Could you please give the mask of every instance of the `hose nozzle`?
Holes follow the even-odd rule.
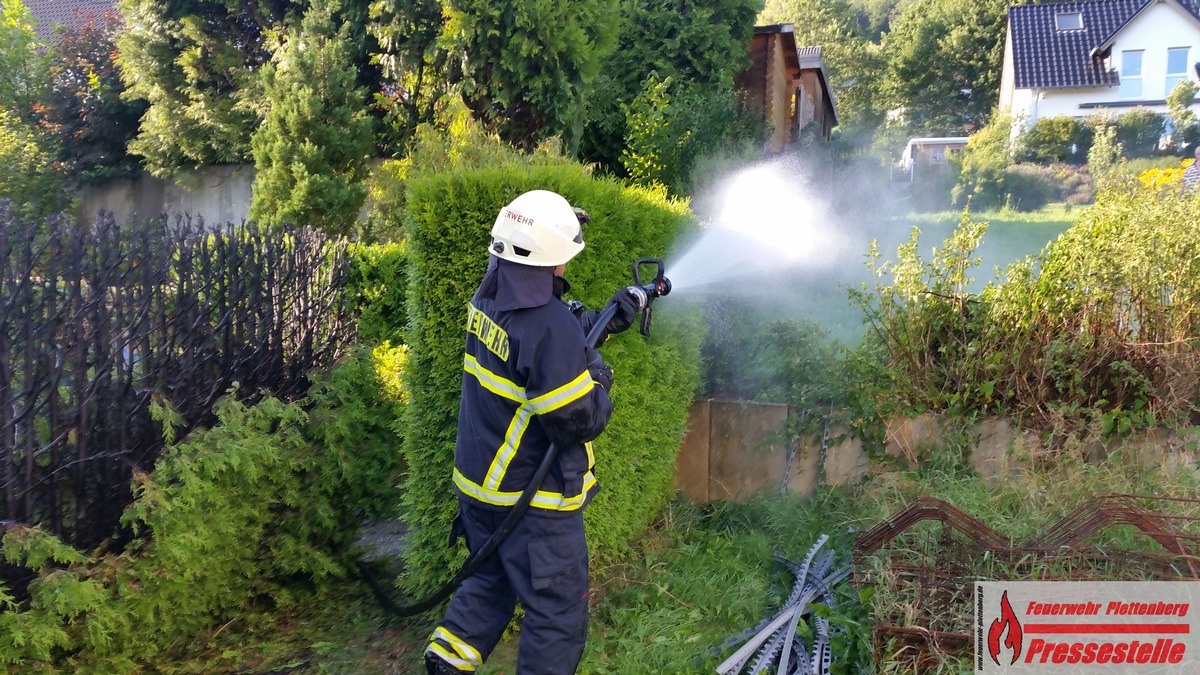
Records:
[[[643,335],[649,335],[652,312],[651,311],[651,304],[654,299],[669,294],[671,287],[671,281],[664,276],[665,266],[661,259],[653,258],[641,258],[634,262],[632,270],[635,285],[628,289],[639,299],[640,308],[643,312],[641,324],[641,331]],[[643,283],[639,271],[642,266],[647,264],[654,265],[656,269],[656,274],[649,283]]]

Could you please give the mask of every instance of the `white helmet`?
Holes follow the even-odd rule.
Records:
[[[555,192],[535,190],[520,195],[500,211],[491,231],[493,240],[490,249],[491,253],[502,259],[530,266],[555,267],[569,261],[584,248],[581,223],[586,217],[578,214],[565,198]]]

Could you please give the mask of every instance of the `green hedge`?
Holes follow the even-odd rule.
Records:
[[[407,289],[407,247],[404,242],[373,245],[356,244],[349,247],[351,257],[350,274],[347,291],[358,317],[358,332],[360,340],[368,344],[389,343],[397,346],[405,342],[404,329],[407,322],[405,300]]]
[[[564,162],[553,165],[431,172],[411,177],[408,185],[409,271],[409,380],[411,395],[404,452],[409,471],[403,499],[413,536],[404,585],[412,592],[428,591],[450,576],[463,552],[446,548],[447,532],[456,508],[451,479],[463,356],[465,306],[486,269],[490,227],[500,207],[531,188],[557,191],[592,215],[593,222],[585,228],[586,249],[569,265],[567,275],[575,286],[571,296],[599,309],[617,288],[630,284],[630,264],[641,256],[663,256],[671,243],[693,223],[685,203],[668,199],[663,191],[626,187],[614,180],[593,178],[582,166]],[[699,351],[703,329],[698,316],[680,310],[669,297],[658,302],[653,335],[645,340],[634,330],[611,339],[601,351],[615,370],[614,415],[606,432],[596,441],[597,474],[603,488],[585,515],[594,557],[613,558],[652,521],[670,496],[674,461],[685,427],[688,406],[699,381]]]

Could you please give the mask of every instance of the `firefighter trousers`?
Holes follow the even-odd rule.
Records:
[[[582,510],[547,515],[531,507],[490,558],[455,592],[442,621],[433,633],[427,653],[435,655],[463,672],[472,672],[482,665],[495,647],[513,615],[518,598],[525,611],[519,638],[517,675],[569,675],[576,671],[586,639],[588,618],[588,556]],[[460,496],[461,528],[471,552],[480,549],[509,512],[488,509]]]

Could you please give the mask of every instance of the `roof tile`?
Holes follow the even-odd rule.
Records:
[[[54,36],[56,27],[78,28],[83,25],[89,15],[98,15],[106,11],[116,11],[116,0],[23,0],[26,6],[37,20],[36,32],[43,39],[49,39]]]
[[[1090,0],[1092,1],[1013,6],[1009,8],[1009,19],[1013,43],[1015,87],[1020,89],[1117,85],[1120,80],[1116,71],[1105,67],[1103,59],[1092,57],[1091,51],[1109,40],[1152,0]],[[1056,14],[1074,12],[1081,13],[1083,26],[1082,30],[1057,30]],[[1180,0],[1180,4],[1200,20],[1200,0]]]

